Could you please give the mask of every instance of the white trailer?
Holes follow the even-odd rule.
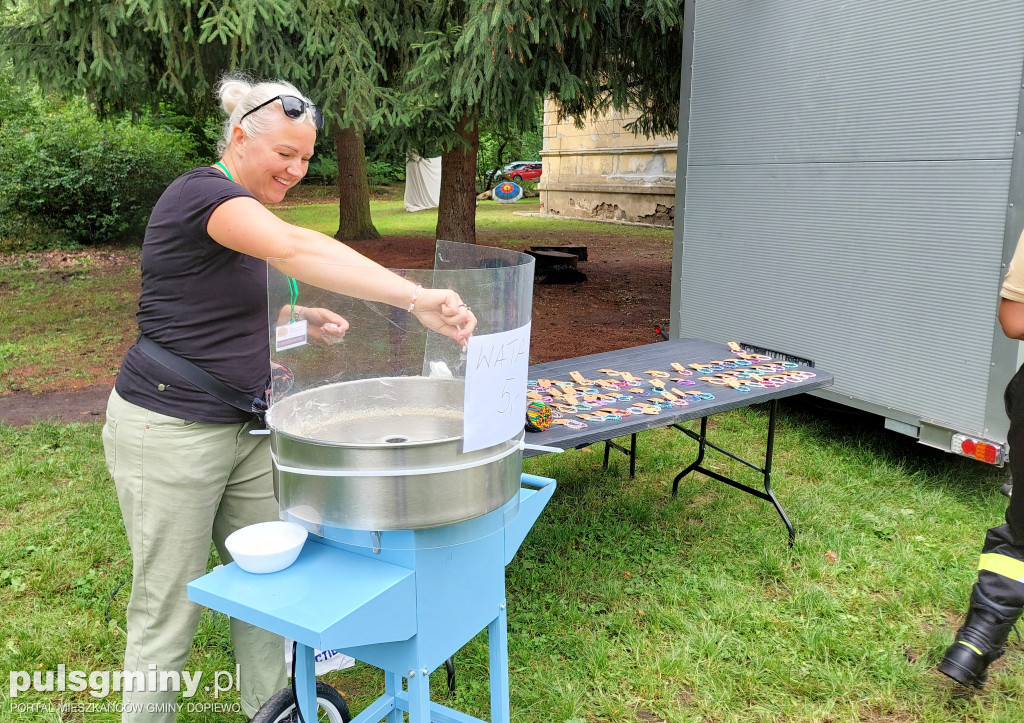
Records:
[[[1024,357],[1021,343],[1004,338],[996,319],[999,287],[1024,223],[1024,2],[928,0],[685,0],[671,335],[739,342],[808,360],[835,374],[835,385],[817,395],[884,416],[887,427],[944,450],[1004,460],[1007,424],[1001,393]]]

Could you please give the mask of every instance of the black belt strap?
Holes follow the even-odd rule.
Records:
[[[189,361],[165,349],[140,332],[135,345],[142,352],[161,365],[223,402],[243,411],[258,415],[261,420],[268,407],[267,403],[262,399],[235,389],[217,379]]]

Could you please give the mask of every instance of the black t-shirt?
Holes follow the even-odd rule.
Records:
[[[146,230],[141,256],[141,292],[137,317],[139,330],[164,348],[188,360],[231,387],[262,398],[269,376],[269,340],[265,261],[230,250],[214,241],[205,230],[211,214],[222,202],[241,196],[256,197],[212,167],[192,169],[172,182],[155,205]],[[157,412],[199,422],[234,423],[252,420],[252,416],[213,397],[167,369],[133,346],[126,354],[114,387],[126,401]]]

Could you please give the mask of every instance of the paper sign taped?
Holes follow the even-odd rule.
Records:
[[[495,445],[517,436],[525,427],[526,397],[529,360],[530,323],[514,330],[470,337],[468,342],[465,381],[463,452],[469,452]]]

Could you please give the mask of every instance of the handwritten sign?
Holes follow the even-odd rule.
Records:
[[[530,323],[515,330],[471,337],[468,343],[465,380],[463,451],[469,452],[498,444],[518,435],[525,425],[526,391],[529,362]]]

